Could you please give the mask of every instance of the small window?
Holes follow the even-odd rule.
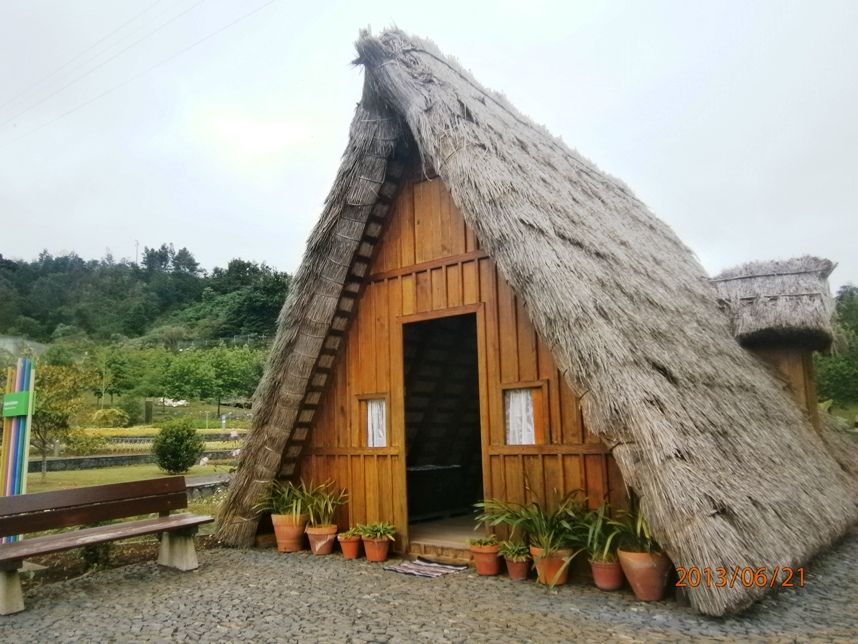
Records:
[[[544,391],[543,386],[531,387],[508,388],[504,390],[504,405],[506,436],[506,445],[536,445],[544,442],[544,411],[543,407]]]
[[[370,398],[362,401],[365,409],[363,419],[366,424],[366,443],[368,447],[387,447],[386,399],[382,398]]]

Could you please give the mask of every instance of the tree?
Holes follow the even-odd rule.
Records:
[[[248,347],[218,347],[205,352],[205,357],[211,365],[215,376],[214,388],[213,392],[217,402],[217,413],[220,417],[221,402],[225,397],[236,396],[246,397],[251,395],[255,389],[262,374],[262,359],[261,352],[252,350]]]
[[[204,351],[196,350],[187,350],[178,354],[172,361],[165,375],[164,382],[164,393],[171,398],[200,399],[211,398],[216,395],[217,378],[214,367],[206,358]]]
[[[166,272],[170,268],[175,252],[172,242],[171,244],[163,244],[157,249],[144,246],[142,263],[144,270],[148,273]]]
[[[858,336],[858,287],[851,284],[846,284],[839,289],[836,298],[837,317],[840,324]]]
[[[45,479],[47,457],[55,441],[64,439],[68,434],[72,417],[82,406],[81,396],[91,385],[91,375],[85,370],[76,366],[64,366],[39,364],[36,369],[35,392],[35,400],[31,431],[31,444],[37,451],[41,458],[41,465],[42,478]]]
[[[822,400],[831,399],[840,405],[858,401],[858,287],[848,284],[840,288],[836,297],[836,310],[839,333],[844,340],[845,348],[835,355],[818,357],[816,363],[819,396]]]
[[[175,254],[172,260],[172,271],[176,273],[185,273],[193,275],[197,275],[200,271],[199,264],[195,259],[193,255],[186,247],[182,247]]]
[[[111,405],[115,395],[121,395],[135,386],[132,380],[127,352],[118,345],[100,346],[92,352],[91,360],[96,379],[94,392],[99,400],[100,407],[104,408],[105,396],[109,394]]]

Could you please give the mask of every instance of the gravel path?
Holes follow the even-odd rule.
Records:
[[[136,564],[30,589],[26,593],[27,611],[0,619],[0,642],[135,641],[314,641],[385,642],[510,641],[560,642],[731,640],[793,642],[820,641],[858,642],[858,532],[854,532],[835,549],[817,560],[807,575],[805,588],[785,591],[760,603],[740,617],[717,619],[703,617],[672,601],[648,604],[635,601],[629,592],[604,593],[578,582],[551,592],[531,582],[515,583],[505,577],[479,578],[471,571],[432,580],[390,573],[363,560],[347,562],[339,556],[313,557],[308,554],[283,555],[271,550],[242,551],[218,549],[200,552],[201,568],[188,574],[160,568],[153,562]]]

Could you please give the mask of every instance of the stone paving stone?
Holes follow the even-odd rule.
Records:
[[[605,593],[579,582],[550,591],[534,583],[515,583],[504,577],[482,578],[471,572],[431,579],[392,574],[364,560],[344,561],[340,556],[314,557],[305,553],[285,555],[272,550],[217,549],[199,552],[201,568],[188,574],[162,568],[149,561],[27,590],[26,612],[0,618],[0,642],[270,642],[291,641],[324,642],[562,642],[566,641],[605,642],[763,641],[767,642],[858,641],[858,530],[846,539],[811,564],[804,588],[789,589],[764,599],[742,615],[719,619],[706,617],[671,599],[655,603],[637,602],[629,592]]]

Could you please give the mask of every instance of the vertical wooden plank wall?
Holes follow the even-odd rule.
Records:
[[[330,477],[349,490],[351,501],[338,520],[342,524],[382,520],[393,521],[401,532],[407,529],[404,450],[402,359],[402,324],[409,316],[481,304],[477,330],[480,359],[481,415],[485,495],[523,503],[537,497],[550,503],[556,491],[584,490],[594,506],[606,495],[616,503],[624,503],[625,493],[619,470],[603,444],[585,430],[576,395],[561,378],[550,352],[538,338],[526,312],[462,218],[442,182],[438,179],[406,185],[399,197],[370,273],[369,281],[357,305],[358,310],[322,401],[301,466],[301,476],[319,481]],[[544,445],[505,446],[502,386],[523,382],[545,382],[548,422]],[[388,448],[368,448],[361,430],[359,397],[374,394],[389,398]]]
[[[808,415],[815,428],[819,431],[819,410],[818,412],[815,372],[813,361],[813,352],[807,348],[780,346],[753,348],[749,350],[774,368],[788,382],[793,393],[800,406],[807,410]]]

